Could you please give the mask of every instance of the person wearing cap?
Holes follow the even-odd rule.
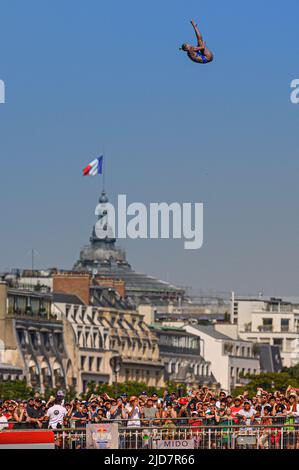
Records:
[[[75,412],[73,413],[71,419],[70,417],[71,422],[73,422],[75,426],[75,428],[80,428],[85,427],[88,420],[88,414],[86,406],[85,406],[82,401],[82,404],[77,404]]]
[[[174,411],[177,415],[178,421],[178,425],[187,425],[188,423],[189,412],[188,407],[188,399],[185,397],[180,397],[178,400],[178,412]],[[174,418],[177,416],[173,416]]]
[[[130,405],[128,401],[128,395],[127,393],[123,393],[119,396],[123,399],[122,400],[124,407],[124,409],[127,410]]]
[[[157,393],[153,393],[151,397],[149,398],[151,399],[153,403],[153,406],[156,410],[157,408],[157,406],[159,402],[158,395]]]
[[[123,420],[127,419],[127,413],[124,405],[123,400],[121,396],[119,396],[116,401],[111,402],[111,412],[110,419]]]
[[[91,400],[88,405],[88,421],[90,422],[94,422],[94,418],[96,417],[97,413],[97,403],[95,400]],[[68,404],[66,402],[65,406],[67,410],[68,408]]]
[[[104,408],[101,407],[97,409],[97,413],[94,419],[94,423],[100,423],[106,420],[106,417]]]
[[[146,404],[147,398],[145,397],[146,396],[140,395],[138,399],[139,401],[139,405],[141,410],[141,412]]]
[[[209,408],[207,410],[205,414],[205,418],[210,426],[214,426],[217,425],[216,419],[218,411],[216,405],[216,401],[214,400],[210,400]],[[214,448],[214,444],[213,442],[213,446]]]
[[[103,405],[104,405],[105,414],[107,419],[110,419],[111,415],[111,402],[107,400],[106,400]]]
[[[13,429],[15,426],[14,422],[15,420],[15,413],[17,408],[17,404],[15,401],[11,400],[8,404],[4,413],[4,414],[6,417],[9,424],[9,429]]]
[[[27,407],[27,418],[26,422],[32,427],[40,429],[41,427],[42,429],[43,421],[45,416],[45,412],[42,406],[41,399],[37,398],[33,400],[33,406],[29,405],[29,407]],[[31,401],[30,399],[29,402]]]
[[[244,403],[242,409],[238,411],[239,412],[235,415],[241,420],[241,422],[246,424],[246,426],[248,426],[254,422],[256,411],[252,406],[250,401],[246,400],[248,401],[244,401]]]
[[[56,395],[56,399],[59,399],[60,401],[60,403],[63,407],[65,400],[65,394],[63,390],[58,390]]]
[[[140,427],[141,425],[141,420],[140,422],[141,415],[141,411],[138,398],[135,396],[131,396],[129,402],[129,406],[127,409],[128,416],[127,427]]]
[[[155,407],[153,405],[153,401],[151,397],[149,397],[144,408],[143,407],[142,412],[143,424],[147,426],[153,426],[155,419],[156,417],[157,419],[157,411]]]

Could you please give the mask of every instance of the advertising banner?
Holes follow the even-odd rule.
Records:
[[[188,440],[157,440],[156,443],[156,448],[159,449],[194,449],[194,439],[190,439]]]
[[[86,449],[118,449],[118,423],[100,423],[98,424],[88,424],[86,428]]]

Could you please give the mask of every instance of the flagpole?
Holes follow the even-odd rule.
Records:
[[[102,171],[103,175],[103,191],[105,191],[105,157],[106,159],[105,154],[105,146],[104,144],[103,151],[103,173]]]

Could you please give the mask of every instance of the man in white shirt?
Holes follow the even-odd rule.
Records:
[[[67,411],[65,407],[61,405],[61,401],[60,399],[56,399],[54,405],[49,408],[46,415],[48,417],[49,421],[48,427],[51,429],[55,429],[60,428],[63,426],[65,416],[67,415]]]
[[[241,417],[242,418],[242,422],[246,424],[246,426],[248,426],[253,423],[253,422],[255,418],[256,410],[252,407],[250,402],[245,400],[243,408],[237,413],[237,417]]]

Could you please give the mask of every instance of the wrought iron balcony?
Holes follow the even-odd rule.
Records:
[[[19,317],[23,319],[41,320],[44,321],[58,321],[57,316],[51,313],[48,313],[46,310],[42,309],[36,312],[29,308],[17,308],[9,307],[7,312],[9,317]]]

